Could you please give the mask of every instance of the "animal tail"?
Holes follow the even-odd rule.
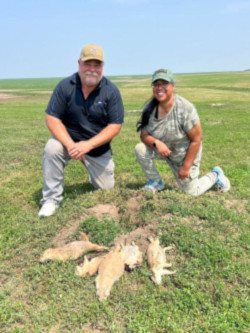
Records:
[[[87,235],[83,232],[80,232],[81,236],[83,239],[83,240],[88,241],[89,241],[89,239]]]
[[[147,240],[151,243],[154,242],[155,238],[154,240],[153,236],[149,236],[151,235],[147,236]]]

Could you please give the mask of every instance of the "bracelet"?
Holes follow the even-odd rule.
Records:
[[[160,140],[156,140],[153,144],[153,147],[156,148],[156,146],[159,141]]]

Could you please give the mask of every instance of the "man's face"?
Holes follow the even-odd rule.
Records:
[[[92,60],[84,61],[78,60],[79,67],[79,71],[78,72],[81,79],[82,85],[85,85],[91,87],[97,86],[101,79],[102,78],[103,70],[104,63],[100,61],[96,60]]]

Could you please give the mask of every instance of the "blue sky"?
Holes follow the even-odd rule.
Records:
[[[155,70],[162,67],[169,68],[175,73],[207,72],[222,71],[234,71],[250,69],[250,1],[234,0],[230,1],[222,0],[171,0],[57,0],[0,0],[0,43],[1,47],[0,56],[0,78],[66,77],[77,70],[77,62],[82,46],[89,43],[96,43],[103,47],[105,58],[105,75],[125,75],[150,74]]]

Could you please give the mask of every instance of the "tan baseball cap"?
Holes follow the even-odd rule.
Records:
[[[98,60],[102,62],[104,61],[103,49],[99,46],[94,44],[88,44],[83,47],[81,51],[80,58],[81,61],[94,60]]]

